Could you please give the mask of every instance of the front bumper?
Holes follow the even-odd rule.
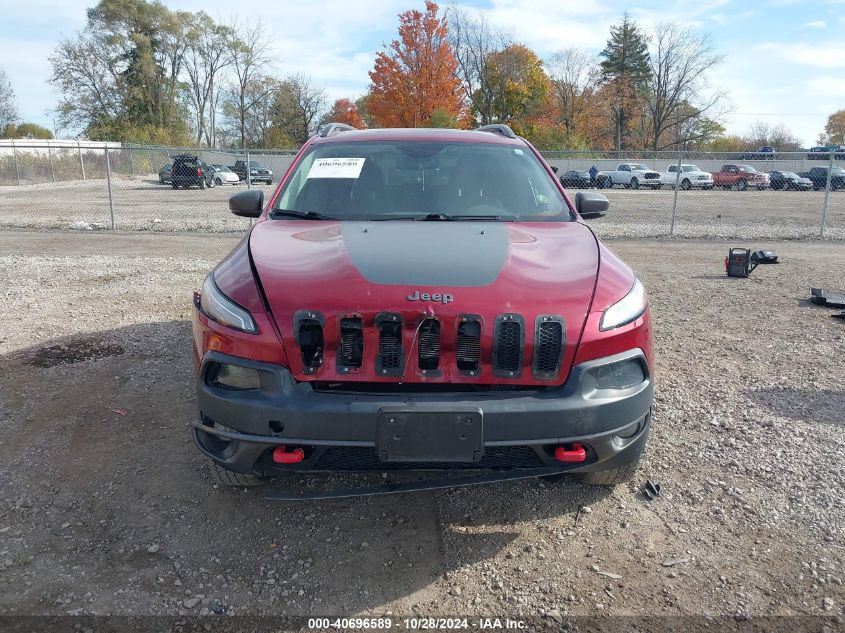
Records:
[[[233,357],[211,351],[203,359],[198,378],[199,420],[193,424],[192,434],[199,449],[222,466],[241,473],[270,475],[284,471],[301,472],[410,469],[415,470],[529,468],[547,466],[567,467],[554,458],[554,447],[579,443],[587,449],[586,461],[570,464],[574,472],[598,471],[616,468],[637,459],[644,447],[649,429],[653,390],[651,373],[642,350],[634,350],[574,366],[566,383],[560,387],[513,391],[397,393],[360,393],[315,391],[310,383],[297,383],[286,367]],[[376,451],[379,410],[398,407],[407,411],[452,411],[481,410],[484,454],[479,462],[381,462]],[[235,391],[212,385],[208,378],[213,363],[228,363],[262,371],[261,390]],[[599,369],[629,358],[641,362],[646,380],[634,386],[623,389],[595,389]],[[276,464],[272,459],[274,447],[303,447],[306,459],[296,464]]]

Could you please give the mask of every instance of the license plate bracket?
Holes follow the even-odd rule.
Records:
[[[383,407],[378,411],[376,449],[380,460],[389,462],[480,462],[484,452],[483,431],[483,414],[481,409],[453,411]]]

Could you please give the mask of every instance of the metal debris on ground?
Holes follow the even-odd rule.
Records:
[[[845,292],[836,292],[828,291],[818,288],[811,288],[811,302],[817,305],[836,308],[845,308]]]
[[[662,485],[658,482],[652,482],[651,480],[647,480],[645,484],[643,492],[648,499],[652,500],[660,496],[662,489]]]

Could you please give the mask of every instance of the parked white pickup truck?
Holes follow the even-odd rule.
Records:
[[[712,174],[703,171],[693,164],[682,164],[679,174],[677,163],[674,165],[669,165],[666,171],[661,176],[661,183],[674,188],[679,181],[681,189],[688,190],[696,187],[708,190],[714,188],[714,183]]]
[[[622,185],[626,188],[630,188],[637,189],[641,186],[647,186],[657,190],[662,186],[660,173],[647,167],[646,165],[638,163],[620,163],[614,171],[601,171],[597,173],[596,181],[598,188],[610,188],[616,185]]]

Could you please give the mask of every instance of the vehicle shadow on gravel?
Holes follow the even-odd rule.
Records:
[[[829,424],[845,427],[845,391],[824,390],[820,389],[806,390],[790,388],[768,388],[749,391],[748,396],[775,415],[787,417],[809,423],[816,423]]]
[[[0,613],[13,607],[20,613],[62,613],[77,607],[99,612],[144,613],[198,612],[191,596],[217,600],[212,606],[237,613],[347,613],[377,610],[386,604],[409,613],[414,604],[437,602],[437,582],[454,569],[487,560],[516,545],[522,521],[538,521],[558,531],[570,527],[578,510],[608,494],[603,489],[534,480],[418,494],[312,502],[283,503],[263,500],[264,489],[215,489],[208,476],[205,459],[194,447],[189,432],[195,410],[190,322],[178,320],[135,325],[52,340],[34,347],[0,355],[0,482],[0,529],[7,527],[8,558],[14,561],[0,584]],[[349,477],[337,476],[332,479],[347,488]]]

